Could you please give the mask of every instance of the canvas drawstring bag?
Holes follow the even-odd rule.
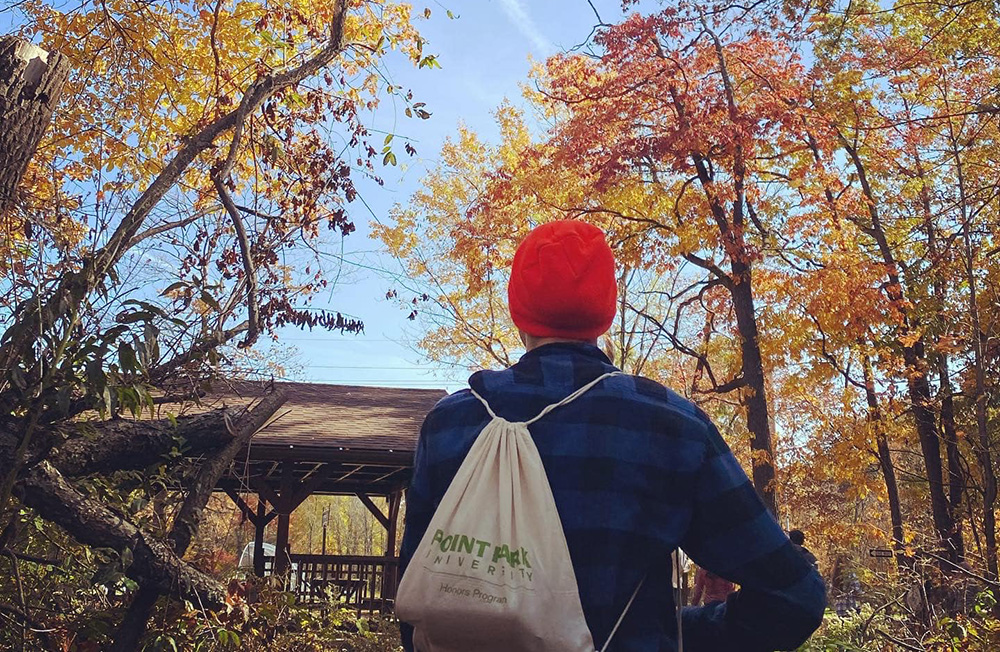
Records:
[[[487,402],[473,390],[492,418],[478,436],[441,501],[402,578],[396,597],[396,616],[414,627],[414,646],[421,652],[494,652],[531,651],[594,652],[595,646],[584,616],[574,572],[561,522],[542,462],[527,426],[579,397],[606,378],[622,372],[612,372],[600,376],[526,422],[510,422],[495,414]],[[601,651],[607,648],[643,582],[634,591]]]

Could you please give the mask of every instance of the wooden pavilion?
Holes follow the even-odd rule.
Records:
[[[289,573],[289,585],[302,601],[316,601],[331,590],[353,609],[380,610],[390,609],[399,578],[396,550],[399,513],[403,492],[409,481],[421,422],[437,401],[447,394],[442,390],[366,387],[287,382],[235,385],[221,399],[228,404],[244,404],[274,388],[286,391],[287,400],[271,422],[255,435],[248,449],[219,481],[218,489],[226,493],[255,527],[253,568],[256,575]],[[290,516],[305,499],[312,495],[355,495],[386,530],[386,550],[378,556],[297,554],[288,545]],[[277,532],[274,557],[265,555],[264,538],[266,525],[277,518]],[[386,514],[371,498],[384,497],[389,507]]]

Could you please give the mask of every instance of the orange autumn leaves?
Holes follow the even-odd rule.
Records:
[[[432,356],[473,364],[507,363],[516,346],[504,303],[505,271],[517,242],[535,223],[566,217],[590,220],[607,230],[621,265],[622,315],[604,344],[620,357],[630,337],[644,371],[695,397],[724,422],[739,453],[748,388],[715,394],[707,372],[709,364],[718,383],[739,378],[746,341],[738,328],[730,285],[751,285],[779,476],[792,511],[820,516],[823,501],[866,498],[879,488],[874,441],[861,381],[862,360],[870,359],[892,449],[916,446],[907,410],[906,380],[913,374],[901,351],[925,343],[927,354],[917,365],[937,365],[937,355],[969,356],[970,336],[961,305],[967,294],[963,265],[996,291],[992,260],[974,252],[996,249],[996,176],[987,162],[996,152],[1000,57],[982,24],[996,24],[981,2],[964,9],[909,5],[888,13],[873,5],[853,3],[849,15],[789,5],[790,17],[722,9],[705,15],[692,5],[660,10],[600,28],[588,54],[559,54],[536,66],[521,109],[505,103],[496,113],[501,137],[494,145],[463,129],[413,198],[379,234],[392,252],[408,263],[412,286],[430,294],[422,347]],[[902,493],[913,514],[920,513],[921,487],[912,483]],[[925,472],[906,454],[895,462],[913,477]],[[957,246],[964,233],[974,238],[971,261]],[[954,383],[969,386],[969,373],[953,363]],[[935,295],[935,279],[945,284],[944,298]],[[861,162],[862,180],[848,147]]]
[[[21,31],[45,48],[66,54],[74,67],[61,104],[24,180],[32,220],[40,224],[76,225],[68,235],[49,229],[57,244],[83,247],[87,228],[103,231],[161,171],[184,141],[216,118],[235,109],[248,86],[262,76],[292,67],[327,44],[336,3],[295,0],[274,4],[255,0],[141,3],[111,0],[64,7],[41,0],[20,3]],[[315,237],[325,225],[347,233],[352,227],[344,212],[344,203],[354,197],[349,168],[356,163],[362,174],[373,174],[374,143],[368,144],[362,116],[370,113],[387,91],[380,69],[382,59],[394,49],[417,64],[425,59],[422,40],[412,23],[410,5],[374,0],[350,1],[344,29],[345,50],[333,66],[269,101],[261,114],[250,116],[235,162],[233,190],[262,214],[281,213],[284,219],[267,228]],[[221,155],[212,151],[186,170],[171,213],[196,217],[221,210],[208,176]],[[342,160],[345,138],[357,153]]]

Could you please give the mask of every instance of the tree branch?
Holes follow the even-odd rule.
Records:
[[[671,332],[665,325],[653,316],[629,303],[628,307],[639,316],[650,322],[669,339],[672,345],[681,352],[696,359],[706,372],[712,385],[712,393],[726,393],[745,386],[746,382],[741,373],[734,378],[721,384],[717,382],[706,355],[698,352],[685,345],[677,336],[675,332]]]
[[[206,337],[199,339],[186,351],[172,358],[163,364],[150,368],[148,374],[150,383],[157,386],[161,385],[165,380],[180,368],[199,360],[209,352],[225,344],[250,327],[246,321],[233,328],[225,330],[218,330]]]
[[[248,445],[252,436],[258,432],[283,404],[287,397],[284,391],[279,390],[265,397],[242,417],[231,432],[232,438],[227,444],[201,465],[197,476],[189,489],[189,493],[176,517],[169,537],[179,555],[184,554],[196,532],[201,519],[201,514],[220,478],[237,454]]]
[[[734,285],[733,278],[712,262],[694,253],[683,253],[682,256],[690,262],[713,274],[723,286],[732,291]]]
[[[130,208],[106,244],[85,259],[80,270],[65,275],[47,299],[40,292],[24,303],[22,311],[0,339],[5,342],[0,348],[0,368],[7,369],[40,335],[48,332],[61,316],[79,307],[87,296],[100,284],[129,248],[132,240],[149,214],[167,192],[176,184],[190,164],[204,151],[213,147],[215,138],[237,126],[243,116],[252,114],[277,92],[294,85],[331,63],[343,51],[343,29],[347,0],[338,0],[329,41],[320,51],[299,65],[285,71],[265,76],[250,84],[238,108],[216,119],[185,141],[173,158]]]
[[[269,395],[247,413],[235,430],[230,433],[234,436],[229,442],[203,463],[183,503],[174,520],[167,538],[172,543],[175,554],[182,558],[196,533],[202,518],[202,513],[220,478],[239,451],[248,445],[252,436],[260,430],[286,400],[286,395],[282,390]],[[115,643],[111,652],[127,652],[136,648],[143,633],[155,603],[162,591],[154,582],[145,582],[140,587],[115,635]]]
[[[178,558],[166,543],[149,536],[133,524],[98,501],[86,497],[72,487],[51,463],[44,461],[30,470],[19,484],[25,505],[34,509],[44,518],[60,526],[83,545],[111,548],[121,552],[127,549],[132,551],[133,563],[126,571],[127,575],[136,581],[151,582],[162,592],[175,594],[211,609],[221,609],[225,606],[226,590],[221,584]]]
[[[202,217],[200,213],[189,217],[151,227],[144,231],[134,236],[128,244],[128,248],[132,248],[142,241],[149,238],[156,236],[176,228],[182,228],[194,222]]]
[[[243,263],[247,286],[248,328],[244,340],[239,344],[239,348],[246,348],[255,343],[259,334],[259,311],[257,297],[257,280],[255,266],[251,254],[250,246],[246,230],[239,212],[230,195],[221,176],[213,175],[213,183],[219,195],[221,201],[232,222],[235,229]]]
[[[837,372],[843,376],[846,382],[860,389],[866,389],[866,385],[862,382],[858,381],[851,376],[848,369],[843,368],[833,354],[828,351],[827,346],[827,337],[817,317],[810,312],[806,311],[807,315],[814,324],[820,336],[820,340],[821,354],[833,368]]]
[[[234,422],[241,427],[251,415],[240,417],[240,411],[230,408],[189,416],[178,417],[174,420],[131,420],[121,419],[80,426],[84,431],[97,432],[97,437],[82,436],[71,439],[54,451],[49,460],[67,477],[79,477],[95,473],[106,473],[120,470],[143,469],[155,463],[182,440],[187,447],[185,452],[189,456],[201,456],[232,441],[231,427]]]

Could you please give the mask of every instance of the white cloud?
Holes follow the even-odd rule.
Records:
[[[534,21],[528,13],[520,0],[499,0],[504,12],[520,33],[530,41],[539,55],[546,56],[552,54],[556,49],[553,43],[543,35]]]

